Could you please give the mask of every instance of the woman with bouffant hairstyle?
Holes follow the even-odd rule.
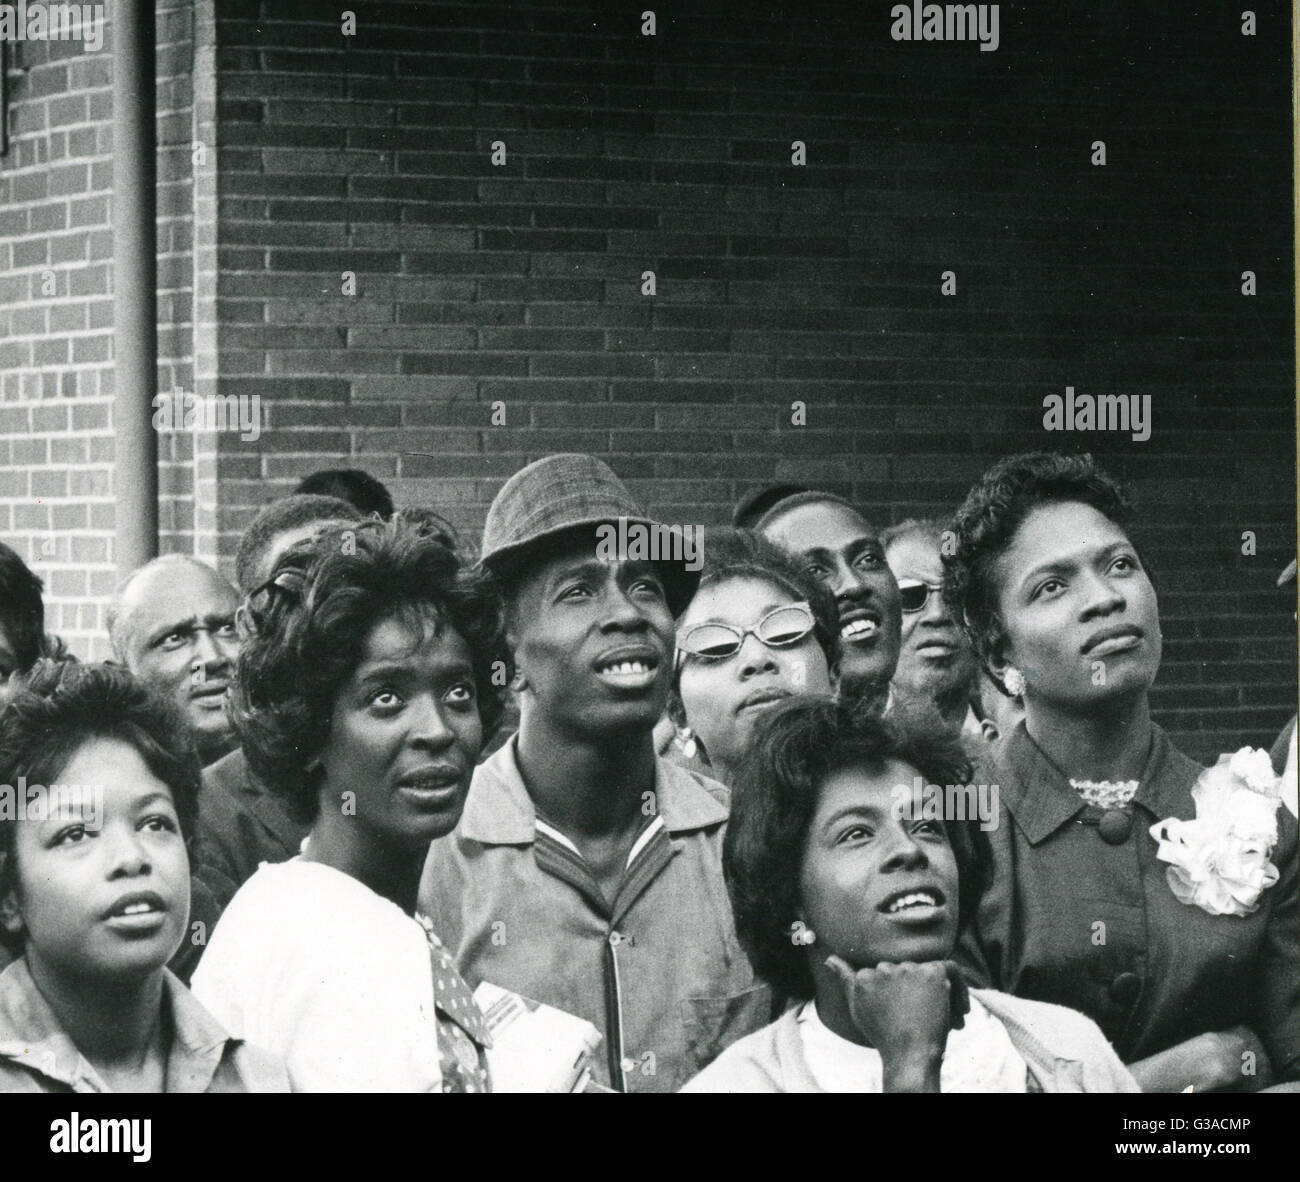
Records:
[[[416,887],[429,844],[456,827],[483,739],[499,721],[508,674],[499,597],[489,579],[466,569],[443,543],[399,516],[389,523],[367,522],[330,528],[283,554],[268,582],[250,594],[240,613],[242,641],[231,712],[251,767],[311,828],[300,855],[283,864],[265,865],[238,891],[218,925],[193,981],[196,993],[231,1024],[284,1055],[295,1090],[487,1091],[484,1022],[446,950],[414,913]]]

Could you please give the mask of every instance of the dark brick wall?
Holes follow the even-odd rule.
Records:
[[[1259,8],[1260,34],[1243,38],[1236,11],[1155,20],[1128,4],[1002,9],[1001,47],[891,41],[886,5],[679,5],[657,7],[657,37],[641,37],[639,12],[644,6],[367,4],[350,39],[320,4],[222,3],[219,28],[221,390],[264,396],[271,426],[257,446],[219,440],[223,553],[258,505],[325,460],[345,457],[390,482],[402,501],[434,504],[472,534],[499,482],[526,461],[559,448],[600,453],[656,511],[675,521],[721,521],[738,494],[754,483],[784,478],[829,486],[863,503],[880,522],[951,508],[990,459],[1026,447],[1090,448],[1137,487],[1143,506],[1139,534],[1162,578],[1166,658],[1155,699],[1162,718],[1197,755],[1271,737],[1296,707],[1295,601],[1272,586],[1295,546],[1289,17]],[[1044,433],[1042,398],[1072,385],[1085,392],[1151,395],[1152,438]],[[656,271],[657,295],[640,295],[641,271]],[[340,295],[342,271],[357,272],[356,297]],[[1259,295],[1240,294],[1245,269],[1257,272]],[[957,295],[940,295],[942,271],[956,271]],[[790,164],[794,139],[807,143],[807,166]],[[1245,529],[1256,531],[1258,555],[1241,556]],[[792,426],[792,402],[807,403],[807,426]],[[1089,161],[1096,139],[1106,142],[1105,168]],[[496,140],[506,144],[505,166],[490,162]]]
[[[219,210],[195,223],[193,347],[198,390],[262,396],[267,424],[256,444],[221,434],[191,469],[209,487],[173,525],[177,543],[229,557],[255,509],[311,469],[343,460],[388,480],[400,501],[434,504],[472,536],[499,482],[530,458],[567,448],[604,455],[655,511],[674,521],[722,521],[740,491],[776,478],[826,485],[860,501],[879,522],[950,509],[990,459],[1027,447],[1091,449],[1137,488],[1142,507],[1137,537],[1161,576],[1166,658],[1155,696],[1161,718],[1196,756],[1270,738],[1296,709],[1295,597],[1272,586],[1296,547],[1290,12],[1258,4],[1259,35],[1242,37],[1238,11],[1166,5],[1001,5],[1001,47],[891,41],[888,4],[398,3],[356,5],[356,36],[340,35],[340,9],[311,0],[221,0],[207,45],[217,167],[194,177],[193,208]],[[1042,399],[1073,384],[1080,393],[1151,395],[1152,438],[1044,433]],[[655,8],[657,37],[640,36],[640,11]],[[1106,141],[1107,166],[1090,164],[1092,141]],[[1241,295],[1241,272],[1257,273],[1258,295]],[[1259,553],[1242,556],[1242,530],[1255,531]],[[807,144],[807,166],[790,164],[794,139]],[[656,271],[657,294],[640,294],[642,271]],[[943,271],[956,272],[957,295],[940,294]],[[356,272],[356,295],[342,295],[343,271]],[[807,425],[792,425],[793,402],[806,403]],[[492,142],[505,142],[506,164],[492,165]]]

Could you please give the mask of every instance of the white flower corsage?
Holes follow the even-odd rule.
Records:
[[[1152,825],[1149,832],[1158,843],[1157,858],[1170,864],[1166,872],[1171,890],[1181,902],[1197,906],[1212,915],[1249,915],[1258,909],[1261,893],[1279,880],[1279,870],[1268,860],[1278,839],[1276,813],[1280,803],[1279,784],[1266,751],[1245,747],[1231,755],[1221,755],[1216,765],[1203,771],[1192,790],[1197,816],[1192,822],[1171,817]]]

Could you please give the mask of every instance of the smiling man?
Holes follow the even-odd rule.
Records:
[[[899,657],[901,621],[898,585],[885,560],[884,549],[875,529],[850,504],[832,493],[809,491],[794,494],[773,504],[752,528],[791,555],[802,570],[826,586],[833,594],[840,616],[842,652],[840,671],[840,693],[883,710]]]
[[[767,1021],[771,997],[756,983],[736,936],[721,873],[721,850],[730,797],[722,785],[656,757],[652,732],[665,707],[672,669],[675,618],[693,593],[698,575],[679,561],[636,561],[598,549],[597,527],[621,520],[653,527],[609,467],[589,455],[557,455],[538,461],[509,479],[488,510],[481,560],[503,585],[522,721],[518,734],[476,770],[457,832],[432,844],[421,884],[420,909],[442,935],[471,987],[484,979],[586,1019],[599,1027],[605,1042],[592,1064],[596,1082],[619,1091],[673,1091],[730,1043]]]
[[[238,648],[234,618],[239,599],[236,591],[218,572],[193,558],[169,554],[149,562],[128,576],[119,587],[108,615],[109,638],[118,661],[182,711],[204,765],[214,762],[236,745],[225,709],[225,698]]]
[[[881,536],[888,564],[898,584],[902,618],[900,658],[892,681],[895,691],[907,697],[933,705],[942,721],[954,731],[976,738],[981,731],[970,704],[978,668],[970,643],[953,618],[942,596],[942,526],[934,520],[908,520],[886,529]]]

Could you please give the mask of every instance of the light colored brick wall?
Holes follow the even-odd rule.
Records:
[[[109,203],[111,188],[111,47],[108,39],[101,51],[90,53],[81,42],[24,42],[9,46],[10,150],[0,161],[0,460],[0,537],[22,555],[46,583],[47,627],[63,636],[82,655],[105,655],[107,646],[95,642],[102,629],[102,605],[113,584],[112,539],[113,535],[110,337],[112,320]]]

